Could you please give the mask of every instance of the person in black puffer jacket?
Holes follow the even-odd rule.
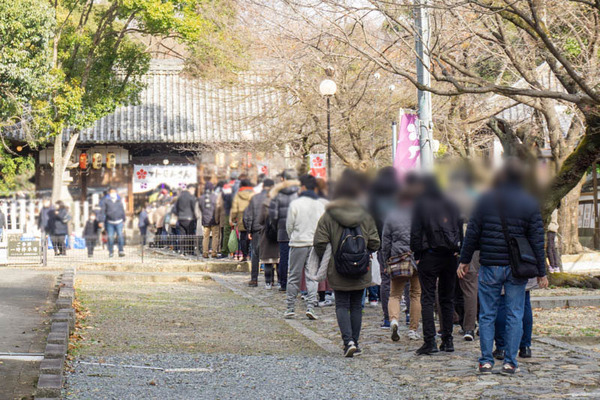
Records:
[[[49,223],[55,255],[66,255],[66,250],[65,239],[68,234],[68,224],[71,219],[68,209],[62,201],[58,201],[54,209],[49,216]]]
[[[457,256],[462,242],[463,224],[458,206],[441,191],[434,176],[425,176],[423,180],[423,193],[416,200],[412,215],[410,247],[418,264],[418,273],[421,286],[421,300],[424,345],[416,352],[421,355],[434,353],[438,351],[435,340],[436,332],[433,312],[437,289],[441,311],[442,341],[440,351],[454,352],[452,331],[453,325],[455,286],[456,282]]]
[[[521,337],[527,279],[517,278],[512,275],[508,246],[503,232],[499,209],[502,208],[509,234],[514,237],[523,237],[527,238],[536,256],[538,268],[538,283],[541,289],[548,286],[545,268],[544,241],[544,228],[538,202],[523,189],[524,170],[518,159],[506,159],[503,169],[497,177],[495,187],[480,197],[470,219],[461,253],[458,275],[461,279],[468,273],[471,260],[475,250],[480,249],[479,287],[478,292],[480,307],[479,319],[481,356],[479,360],[479,372],[487,374],[491,373],[494,364],[493,349],[496,318],[503,288],[505,293],[506,323],[504,364],[501,372],[510,376],[519,371],[516,359]]]
[[[277,238],[280,250],[280,262],[278,266],[278,275],[280,286],[280,291],[286,291],[289,256],[289,239],[286,228],[287,214],[290,203],[297,198],[300,187],[300,183],[297,179],[297,174],[294,170],[288,169],[282,173],[283,182],[278,183],[269,193],[269,196],[272,200],[269,207],[269,216],[272,222],[276,224],[278,229]]]
[[[212,257],[217,257],[220,249],[220,224],[221,210],[219,209],[218,196],[214,190],[214,186],[212,182],[207,182],[204,188],[204,192],[198,201],[202,216],[203,237],[202,252],[204,258],[208,258],[211,250],[212,250]],[[210,245],[211,243],[211,234],[212,236],[212,249]]]

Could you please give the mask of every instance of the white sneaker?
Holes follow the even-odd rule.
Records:
[[[390,328],[392,332],[391,339],[394,341],[399,341],[400,338],[398,332],[399,327],[398,322],[397,320],[392,320],[390,324]]]
[[[326,299],[327,300],[318,302],[318,307],[324,307],[333,306],[333,301]]]
[[[414,330],[409,330],[407,334],[408,338],[411,340],[419,340],[421,338],[419,334]]]
[[[379,301],[373,300],[375,301],[371,301],[370,304],[372,307],[377,307],[379,303],[377,302]]]
[[[272,284],[268,283],[265,285],[265,289],[270,290],[272,289]]]
[[[284,314],[284,318],[287,319],[291,319],[295,317],[295,313],[293,309],[288,309]]]

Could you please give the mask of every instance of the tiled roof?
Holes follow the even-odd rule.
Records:
[[[183,64],[177,60],[153,60],[149,73],[142,79],[146,86],[141,93],[139,104],[120,107],[113,113],[97,121],[94,126],[83,131],[80,136],[79,143],[205,143],[245,141],[256,140],[266,133],[266,126],[257,122],[256,117],[279,100],[276,93],[259,84],[261,78],[253,75],[239,75],[236,84],[220,84],[206,80],[189,78],[182,74]],[[23,139],[23,132],[14,131],[6,136]]]

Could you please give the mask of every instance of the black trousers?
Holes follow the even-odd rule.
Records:
[[[439,253],[425,252],[418,264],[418,273],[421,286],[421,298],[423,333],[424,341],[430,343],[435,341],[436,332],[434,318],[434,311],[436,296],[436,283],[439,278],[438,290],[438,294],[441,311],[441,320],[443,329],[442,334],[442,339],[452,335],[454,308],[454,300],[456,280],[457,263],[457,259],[452,253]]]
[[[251,257],[251,281],[258,281],[259,269],[260,260],[259,253],[259,237],[261,233],[257,232],[252,234],[251,245],[252,252]]]
[[[97,243],[97,239],[93,238],[86,238],[86,244],[88,255],[88,256],[92,256],[93,255],[94,249]]]
[[[179,249],[186,254],[195,254],[196,241],[193,235],[195,234],[196,220],[178,220],[178,235],[183,236],[178,239]]]
[[[357,346],[359,340],[362,322],[362,301],[364,290],[347,291],[334,291],[335,297],[336,316],[338,324],[344,344],[345,346],[352,340]]]
[[[241,251],[244,258],[247,258],[249,253],[250,241],[248,237],[248,232],[246,231],[240,231],[239,234],[239,250]]]

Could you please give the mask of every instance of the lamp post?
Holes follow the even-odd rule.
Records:
[[[331,134],[330,111],[330,98],[336,93],[337,89],[337,85],[333,80],[329,79],[324,79],[320,84],[319,88],[320,94],[326,98],[327,112],[327,152],[328,184],[331,185]]]

